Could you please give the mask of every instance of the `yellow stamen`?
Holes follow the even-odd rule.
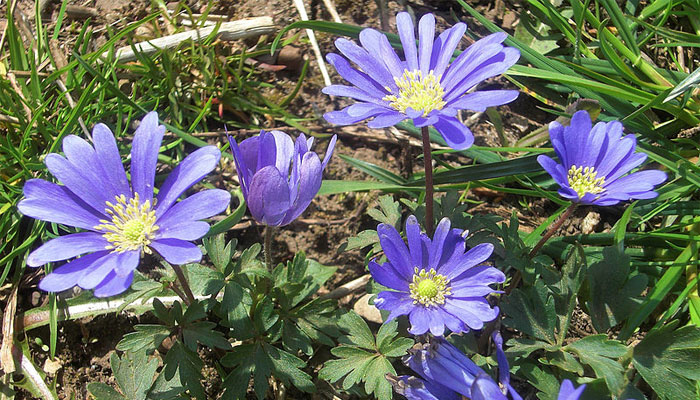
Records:
[[[427,116],[432,110],[441,110],[447,103],[443,100],[444,90],[440,84],[441,76],[435,76],[432,70],[424,78],[421,71],[417,70],[410,71],[406,70],[401,78],[395,77],[393,78],[399,90],[398,96],[393,94],[383,97],[383,100],[390,102],[391,107],[400,112],[405,113],[407,108],[411,108],[417,111],[423,111],[423,117]]]
[[[413,282],[409,284],[410,297],[414,300],[414,305],[419,303],[427,307],[445,304],[445,296],[451,295],[451,289],[448,285],[450,281],[443,275],[436,273],[435,269],[431,269],[427,272],[424,268],[419,271],[416,266],[414,270]]]
[[[604,191],[605,177],[597,178],[597,171],[595,171],[594,167],[582,167],[573,165],[568,172],[568,182],[570,187],[582,198],[586,193],[597,194]]]
[[[111,221],[105,220],[100,220],[101,224],[94,227],[95,230],[106,232],[102,235],[110,244],[105,248],[119,253],[141,249],[146,252],[150,252],[147,247],[154,238],[155,232],[160,228],[155,224],[156,220],[155,211],[151,209],[151,202],[147,200],[141,205],[138,193],[134,193],[134,197],[128,200],[123,194],[116,197],[114,204],[110,202],[106,202],[107,207],[104,211],[112,217]]]

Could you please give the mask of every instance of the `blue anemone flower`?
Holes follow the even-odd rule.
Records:
[[[455,117],[460,109],[483,111],[488,107],[506,104],[517,98],[518,92],[514,90],[470,91],[484,80],[502,74],[518,60],[520,54],[517,49],[501,45],[508,35],[502,32],[492,34],[472,44],[450,64],[451,58],[466,30],[466,24],[458,23],[435,38],[435,17],[431,14],[424,15],[419,22],[417,48],[414,24],[408,13],[402,12],[396,15],[397,27],[406,61],[400,59],[384,34],[369,28],[362,30],[359,36],[361,47],[349,40],[342,38],[336,40],[335,46],[346,57],[333,53],[327,54],[327,60],[350,85],[329,85],[322,90],[324,94],[354,98],[357,102],[341,110],[327,113],[323,117],[330,123],[341,125],[353,124],[369,118],[374,118],[367,124],[371,128],[381,128],[394,125],[405,119],[411,119],[416,127],[434,126],[450,147],[460,151],[471,146],[474,140],[471,131]],[[358,68],[353,67],[348,60],[352,61]]]
[[[492,337],[496,346],[500,385],[493,380],[488,374],[454,346],[442,337],[428,337],[426,343],[419,343],[409,350],[409,355],[403,358],[404,363],[414,371],[419,374],[421,378],[403,376],[390,380],[396,391],[411,400],[459,399],[463,396],[472,400],[522,400],[521,396],[516,392],[510,384],[510,375],[508,363],[502,348],[503,342],[499,332],[493,332]]]
[[[583,110],[575,113],[572,117],[570,125],[565,127],[557,122],[552,122],[549,127],[550,139],[560,163],[545,155],[538,156],[537,160],[561,187],[558,192],[562,196],[576,203],[605,206],[614,205],[622,201],[634,199],[650,199],[659,195],[652,189],[666,180],[666,174],[659,170],[644,170],[625,175],[633,169],[641,165],[647,158],[647,154],[636,152],[636,138],[634,134],[623,135],[623,126],[619,121],[599,122],[593,127],[589,114]]]
[[[31,253],[27,259],[27,266],[36,267],[49,263],[78,257],[54,270],[39,283],[39,289],[51,292],[63,291],[77,285],[84,289],[94,289],[94,295],[100,298],[115,295],[127,290],[133,279],[133,272],[139,264],[142,254],[155,250],[170,264],[184,264],[200,261],[202,254],[198,247],[189,241],[201,238],[209,231],[209,225],[202,220],[224,211],[230,203],[230,193],[219,189],[204,190],[178,202],[181,195],[215,168],[222,153],[214,146],[206,146],[195,151],[174,168],[154,197],[154,179],[159,150],[165,127],[158,124],[157,112],[151,112],[144,117],[134,135],[131,154],[131,183],[127,178],[114,136],[106,125],[97,123],[92,132],[92,145],[78,136],[70,135],[63,140],[63,156],[51,152],[45,159],[46,168],[63,184],[59,185],[40,179],[31,179],[24,184],[24,198],[17,206],[24,215],[41,220],[80,228],[88,231],[61,236],[49,241]]]
[[[421,229],[415,216],[409,216],[406,222],[407,247],[397,230],[392,225],[380,224],[377,229],[381,245],[388,260],[382,265],[370,260],[369,267],[372,277],[379,283],[396,291],[380,291],[375,302],[375,307],[391,311],[387,322],[401,315],[408,315],[411,325],[410,333],[417,335],[430,331],[435,336],[443,335],[446,327],[456,333],[482,328],[484,323],[495,319],[499,312],[498,307],[492,307],[484,297],[496,291],[488,285],[505,282],[505,275],[499,270],[484,263],[490,256],[493,250],[493,245],[486,243],[478,245],[465,252],[465,240],[463,230],[450,228],[450,221],[446,217],[438,224],[432,241]]]
[[[231,136],[229,139],[242,191],[253,218],[263,224],[270,226],[280,226],[287,225],[299,216],[309,205],[321,187],[322,174],[334,150],[337,137],[333,136],[327,148],[325,157],[322,162],[317,154],[310,151],[314,141],[313,137],[307,139],[302,133],[294,143],[290,136],[280,131],[267,132],[262,130],[260,135],[244,140],[239,145]]]

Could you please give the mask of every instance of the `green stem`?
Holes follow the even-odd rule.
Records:
[[[183,300],[188,306],[195,302],[195,298],[188,283],[183,271],[179,265],[172,265],[172,267],[175,272],[180,285],[184,291],[186,297],[183,298]],[[178,294],[176,290],[177,295]]]
[[[572,203],[548,229],[539,241],[531,251],[527,257],[531,259],[535,256],[544,245],[559,229],[562,225],[571,215],[578,205],[577,203]],[[506,288],[505,292],[507,295],[520,284],[522,277],[521,271],[517,271],[508,287]]]
[[[272,262],[272,239],[274,228],[270,226],[265,227],[264,246],[263,253],[264,251],[265,264],[268,271],[272,271],[273,267]]]
[[[425,217],[425,225],[427,234],[432,236],[433,230],[433,223],[434,219],[433,214],[433,202],[434,194],[432,170],[432,164],[431,147],[429,133],[429,128],[426,126],[421,128],[423,144],[425,179],[425,187],[426,191],[425,198],[425,204],[426,208]]]

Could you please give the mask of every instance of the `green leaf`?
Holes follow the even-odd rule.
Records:
[[[391,386],[385,378],[386,373],[397,374],[389,359],[404,355],[407,349],[413,345],[414,341],[409,338],[402,337],[394,339],[398,333],[396,329],[398,324],[395,320],[381,326],[375,339],[365,321],[355,313],[349,312],[342,316],[339,325],[349,331],[348,335],[340,338],[341,345],[332,349],[331,353],[340,359],[327,361],[319,372],[319,377],[333,383],[345,377],[342,384],[343,390],[348,390],[355,385],[365,382],[364,388],[366,393],[372,393],[381,400],[388,400],[392,398]]]
[[[367,212],[370,216],[379,222],[393,226],[398,229],[401,217],[401,209],[399,203],[393,200],[392,196],[386,195],[379,198],[379,209],[373,208],[369,209]]]
[[[159,374],[152,386],[150,391],[149,391],[147,399],[152,400],[165,400],[182,399],[181,394],[185,392],[185,388],[181,383],[179,377],[179,370],[169,380],[164,373]]]
[[[274,367],[274,375],[286,383],[291,384],[298,389],[308,393],[315,392],[315,386],[311,380],[311,377],[300,369],[306,366],[305,362],[299,358],[285,351],[270,345],[263,343],[264,348]]]
[[[565,263],[562,267],[561,276],[557,276],[558,282],[550,286],[554,296],[556,313],[559,317],[559,339],[558,343],[563,343],[566,333],[568,330],[570,318],[577,304],[576,298],[584,279],[586,268],[586,263],[583,246],[576,245],[570,252]]]
[[[379,238],[376,230],[366,230],[359,232],[356,236],[348,238],[346,250],[361,249],[379,242]]]
[[[200,381],[202,378],[201,371],[203,363],[196,353],[188,349],[177,340],[165,356],[163,373],[167,380],[171,380],[177,372],[180,381],[187,390],[196,398],[202,400],[206,399],[206,395],[201,385]]]
[[[376,339],[377,347],[380,353],[389,357],[396,357],[406,355],[406,350],[411,347],[415,343],[413,339],[404,337],[396,339],[394,339],[398,333],[397,331],[398,321],[395,319],[387,323],[382,324],[377,334]]]
[[[135,332],[125,334],[121,341],[116,346],[116,350],[125,351],[138,352],[143,351],[147,353],[151,353],[158,348],[164,339],[170,335],[170,330],[167,326],[159,325],[143,324],[134,326]]]
[[[501,305],[502,310],[505,316],[504,324],[536,338],[552,344],[556,343],[555,332],[557,325],[557,317],[554,302],[552,295],[541,280],[537,280],[534,286],[514,290],[510,295],[505,298]]]
[[[350,311],[342,316],[338,325],[348,331],[348,336],[346,336],[348,343],[353,345],[373,351],[376,351],[375,338],[364,319],[352,311]]]
[[[598,332],[602,332],[622,322],[632,314],[642,302],[640,295],[647,285],[647,276],[643,274],[630,274],[630,258],[617,246],[603,248],[603,259],[591,265],[588,271],[589,287],[589,300],[585,303],[590,311],[591,321],[594,327]]]
[[[225,240],[225,234],[221,233],[202,240],[208,256],[212,263],[218,270],[221,274],[225,273],[227,267],[231,262],[234,255],[237,242],[236,238],[226,243]]]
[[[633,350],[633,364],[644,379],[653,389],[660,398],[670,400],[697,400],[696,383],[700,378],[700,328],[695,326],[687,326],[674,330],[678,326],[677,321],[648,334]]]
[[[605,334],[588,336],[576,341],[566,346],[564,349],[572,352],[577,355],[582,363],[590,365],[597,377],[604,379],[611,393],[619,393],[622,389],[624,382],[623,376],[624,370],[622,366],[617,360],[625,354],[627,350],[625,345],[615,340],[609,340]]]
[[[90,394],[97,400],[126,400],[127,398],[123,396],[110,386],[106,384],[99,382],[91,382],[87,384],[87,389]]]
[[[121,390],[125,397],[131,400],[144,400],[153,382],[158,366],[158,359],[154,358],[148,360],[148,355],[144,352],[126,352],[121,358],[114,352],[110,358],[110,364],[116,380]]]
[[[549,25],[535,18],[527,11],[520,12],[520,22],[516,27],[514,35],[516,39],[525,45],[542,54],[546,54],[550,51],[559,48],[557,42],[561,37],[561,35],[553,35],[550,33],[551,29]]]
[[[189,324],[182,329],[183,339],[184,342],[191,350],[196,351],[197,347],[196,343],[200,343],[212,349],[216,348],[225,349],[230,349],[231,345],[224,336],[223,333],[214,329],[217,325],[215,323],[207,321],[202,321]]]

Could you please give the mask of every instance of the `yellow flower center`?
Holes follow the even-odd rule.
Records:
[[[412,283],[409,284],[410,297],[414,300],[414,304],[421,304],[428,307],[444,304],[446,296],[451,294],[451,289],[448,285],[448,279],[443,275],[436,273],[435,269],[431,269],[427,272],[424,268],[419,271],[416,266]]]
[[[568,172],[568,182],[570,187],[582,198],[587,193],[597,194],[604,191],[605,177],[597,178],[597,171],[595,171],[594,167],[582,167],[573,165]]]
[[[427,116],[432,110],[441,110],[447,103],[443,100],[444,90],[440,84],[441,76],[434,76],[432,69],[425,78],[420,70],[416,70],[410,71],[406,70],[401,78],[394,77],[394,80],[399,90],[398,96],[393,94],[383,97],[383,100],[390,102],[391,107],[400,112],[405,113],[407,108],[411,108],[417,111],[423,111],[423,117]]]
[[[119,253],[142,249],[146,252],[149,252],[148,246],[154,238],[155,233],[159,228],[155,223],[156,219],[155,212],[151,207],[150,201],[146,201],[141,205],[138,193],[135,193],[133,198],[128,200],[124,195],[117,196],[114,203],[106,202],[107,206],[105,212],[112,217],[111,221],[105,220],[100,220],[101,224],[94,227],[96,230],[105,232],[102,236],[111,244],[105,247],[108,250],[112,250]]]

